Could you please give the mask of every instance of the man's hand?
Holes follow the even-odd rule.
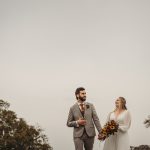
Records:
[[[81,125],[85,126],[86,124],[86,120],[82,118],[81,117],[78,121],[77,119],[77,123],[80,125]]]

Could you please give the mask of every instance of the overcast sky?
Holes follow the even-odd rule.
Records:
[[[144,119],[150,114],[150,20],[150,0],[128,0],[120,1],[102,0],[98,1],[78,0],[73,1],[55,0],[0,0],[0,98],[10,102],[12,111],[13,109],[19,117],[23,117],[29,124],[35,125],[39,124],[45,131],[45,133],[49,138],[50,144],[57,150],[74,150],[73,137],[73,129],[66,127],[66,124],[69,108],[76,102],[74,92],[77,87],[82,86],[86,88],[87,96],[87,101],[93,103],[95,106],[102,125],[104,125],[108,113],[114,109],[114,102],[118,96],[122,96],[126,98],[128,107],[132,116],[132,125],[129,131],[131,145],[150,144],[150,129],[146,129],[143,124]],[[95,141],[94,150],[97,150],[100,145],[102,150],[103,144],[99,145],[97,138]]]

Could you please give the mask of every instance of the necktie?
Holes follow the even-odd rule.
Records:
[[[83,112],[85,111],[84,104],[80,104],[81,108],[81,112],[85,113]]]

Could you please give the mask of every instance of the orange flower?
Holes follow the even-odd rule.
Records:
[[[117,133],[119,125],[113,120],[112,120],[108,122],[107,122],[102,129],[100,134],[98,135],[98,139],[101,141],[103,141],[111,135],[113,135],[116,131]]]

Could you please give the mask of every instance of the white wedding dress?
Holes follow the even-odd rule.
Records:
[[[130,150],[129,138],[128,133],[128,129],[130,128],[131,122],[131,116],[129,111],[127,110],[126,110],[120,114],[119,115],[116,119],[116,117],[114,113],[115,112],[111,112],[108,117],[107,121],[112,120],[114,120],[119,123],[119,127],[118,132],[113,135],[112,135],[105,140],[104,146],[103,150]]]

